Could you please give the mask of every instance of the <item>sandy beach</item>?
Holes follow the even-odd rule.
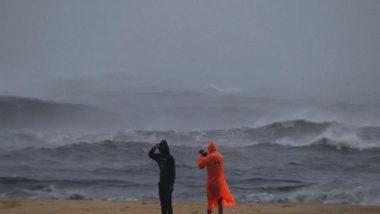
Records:
[[[57,200],[39,200],[13,201],[0,201],[0,214],[11,214],[89,214],[113,214],[136,213],[144,214],[155,213],[159,213],[159,201],[105,201]],[[349,214],[371,214],[380,213],[380,207],[368,206],[334,205],[308,204],[265,204],[243,203],[239,203],[236,207],[225,209],[226,214],[232,213],[247,214],[257,213],[264,214],[275,214],[279,213],[284,214]],[[205,213],[205,204],[200,202],[174,202],[174,212],[180,214],[196,214]]]

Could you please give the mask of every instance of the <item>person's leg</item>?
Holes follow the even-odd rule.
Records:
[[[167,210],[168,214],[172,214],[173,213],[172,202],[172,188],[169,186],[167,194]]]
[[[212,214],[212,210],[207,209],[207,214]]]
[[[161,187],[163,186],[159,184],[159,194],[161,209],[161,213],[163,214],[167,214],[167,212],[165,204],[165,192],[163,187]]]
[[[223,214],[223,207],[222,200],[224,199],[220,199],[218,203],[218,214]]]

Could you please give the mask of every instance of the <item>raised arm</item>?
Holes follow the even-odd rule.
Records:
[[[149,152],[148,155],[149,157],[157,162],[159,161],[159,154],[156,154],[155,151],[157,148],[155,145]]]
[[[198,165],[199,169],[202,169],[206,167],[207,163],[207,157],[203,157],[202,154],[198,154]]]

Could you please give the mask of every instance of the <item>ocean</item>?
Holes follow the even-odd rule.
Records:
[[[262,126],[217,130],[182,131],[168,130],[128,130],[120,132],[88,134],[0,132],[0,199],[82,199],[121,200],[153,200],[158,198],[158,165],[148,157],[148,150],[163,139],[168,141],[172,154],[176,160],[177,176],[173,196],[174,200],[182,200],[205,201],[206,195],[205,189],[206,171],[197,169],[197,153],[199,149],[206,149],[208,140],[216,140],[219,150],[224,156],[224,167],[227,181],[233,194],[238,201],[261,202],[339,203],[365,205],[380,205],[380,127],[364,127],[331,122],[315,122],[303,120],[277,122]]]

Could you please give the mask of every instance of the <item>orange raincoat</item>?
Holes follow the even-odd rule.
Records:
[[[198,167],[201,169],[207,167],[207,201],[208,201],[207,205],[207,209],[211,210],[217,207],[220,200],[222,201],[222,205],[223,207],[235,205],[235,200],[233,196],[230,191],[224,176],[223,159],[222,154],[217,151],[216,143],[214,141],[210,141],[208,145],[208,155],[204,158],[200,153],[198,156]]]

